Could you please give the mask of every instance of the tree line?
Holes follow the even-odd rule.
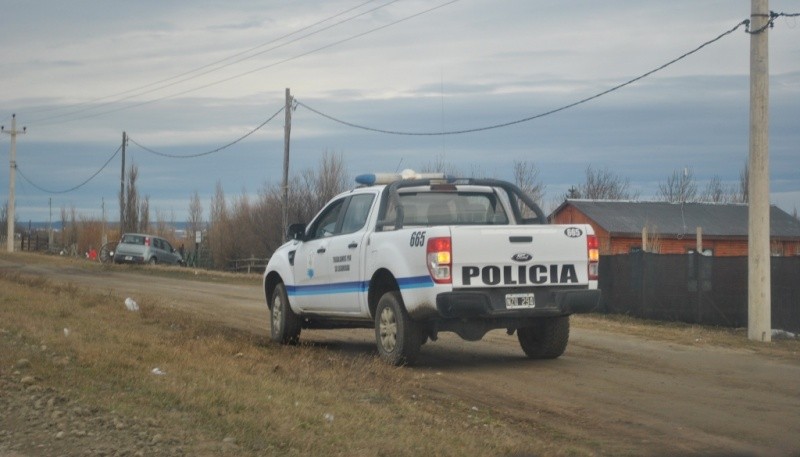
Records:
[[[76,214],[75,208],[61,208],[61,230],[57,236],[56,243],[81,253],[93,247],[98,248],[107,239],[113,241],[119,239],[121,233],[134,232],[153,233],[168,239],[176,248],[184,244],[190,252],[195,247],[195,232],[201,232],[208,266],[223,270],[232,259],[267,258],[285,241],[282,224],[282,189],[280,185],[264,185],[254,196],[244,192],[229,199],[218,180],[209,208],[210,214],[205,218],[203,203],[196,189],[190,197],[185,235],[181,237],[175,229],[174,212],[166,213],[158,211],[152,220],[148,195],[141,196],[137,183],[139,176],[138,167],[131,165],[122,191],[119,195],[122,225],[109,228],[102,222]],[[308,222],[328,200],[352,186],[341,154],[325,152],[317,164],[293,175],[289,181],[288,212],[290,222]],[[701,188],[690,167],[675,170],[658,185],[656,200],[674,202],[747,203],[748,172],[745,166],[740,173],[739,183],[727,186],[715,175]],[[555,208],[566,199],[621,200],[639,200],[639,192],[633,189],[629,179],[607,168],[596,168],[590,165],[586,167],[583,181],[573,185],[563,194],[556,196],[546,210]],[[514,161],[513,166],[513,181],[544,209],[546,191],[539,168],[530,161]],[[487,177],[474,168],[465,173],[438,155],[430,162],[419,167],[420,172],[440,172],[457,176]],[[0,227],[4,227],[7,204],[0,209]]]

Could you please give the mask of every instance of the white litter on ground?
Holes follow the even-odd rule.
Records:
[[[138,305],[132,298],[128,297],[129,298],[126,298],[124,303],[126,307],[129,311],[136,311],[140,310]]]

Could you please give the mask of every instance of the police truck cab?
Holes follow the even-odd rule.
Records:
[[[506,329],[509,335],[516,333],[523,352],[531,359],[559,358],[568,346],[570,314],[592,312],[599,304],[598,276],[599,244],[591,226],[585,224],[551,225],[537,204],[514,184],[496,179],[451,178],[440,174],[419,174],[407,169],[399,174],[367,174],[355,178],[360,187],[334,197],[308,224],[292,224],[288,230],[289,241],[276,250],[268,263],[262,283],[271,319],[271,340],[287,345],[298,342],[302,328],[374,328],[378,352],[387,363],[399,365],[412,363],[427,340],[435,341],[440,332],[454,332],[467,341],[478,341],[492,329]]]

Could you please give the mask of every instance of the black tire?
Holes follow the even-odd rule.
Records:
[[[270,335],[272,341],[280,344],[297,344],[301,330],[301,318],[291,310],[284,284],[280,283],[276,285],[272,295],[270,314],[271,319],[270,326]]]
[[[384,294],[380,299],[377,306],[375,316],[375,330],[377,347],[380,357],[386,362],[395,366],[411,364],[415,361],[422,344],[422,332],[418,325],[410,317],[405,309],[399,292],[391,291]]]
[[[563,354],[567,346],[569,338],[569,316],[562,316],[560,317],[542,318],[538,319],[535,325],[530,327],[520,328],[517,331],[518,339],[523,350],[528,357],[532,359],[553,359],[557,358]]]
[[[111,263],[115,263],[113,254],[116,249],[118,242],[110,242],[103,245],[100,250],[99,257],[100,261],[105,264]]]
[[[156,265],[158,262],[156,257],[151,257],[148,262],[151,265]]]

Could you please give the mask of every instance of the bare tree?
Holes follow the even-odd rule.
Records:
[[[675,170],[665,183],[659,184],[659,196],[662,200],[670,202],[692,202],[697,200],[697,185],[694,179],[694,175],[691,169],[687,167],[682,170]]]
[[[157,235],[168,239],[171,241],[175,241],[174,234],[175,236],[175,219],[174,210],[170,210],[169,213],[161,209],[157,209],[156,212],[155,231]]]
[[[139,214],[139,218],[138,231],[141,232],[146,233],[150,231],[150,222],[149,199],[149,195],[146,195],[140,203]]]
[[[196,232],[202,230],[203,219],[202,215],[203,211],[203,207],[199,195],[197,191],[195,191],[191,198],[189,208],[187,223],[187,233],[186,235],[187,241],[191,241],[195,239]]]
[[[580,191],[579,188],[573,185],[567,190],[566,195],[565,195],[567,199],[579,199],[583,196],[582,195]]]
[[[128,174],[124,198],[125,203],[124,208],[123,226],[121,228],[121,234],[127,232],[134,232],[138,230],[139,226],[139,198],[136,183],[138,176],[138,166],[131,164]]]
[[[719,176],[715,175],[708,183],[700,196],[699,201],[717,203],[727,203],[731,200],[733,192],[729,191],[721,181]]]
[[[748,188],[749,184],[749,170],[748,165],[746,162],[740,173],[739,186],[738,191],[733,194],[732,202],[741,203],[749,203],[749,192]]]
[[[442,173],[446,175],[456,176],[460,176],[461,174],[460,170],[454,165],[446,160],[444,153],[439,153],[434,157],[432,161],[422,165],[419,169],[419,173]],[[475,171],[473,168],[473,176]]]
[[[581,198],[597,200],[633,200],[638,198],[638,192],[632,192],[630,189],[630,180],[610,171],[606,168],[599,170],[594,169],[591,165],[586,168],[586,178],[585,182],[577,187],[573,186],[568,193],[568,198]]]
[[[317,199],[317,205],[319,208],[336,195],[344,191],[348,185],[349,178],[345,168],[344,162],[341,154],[330,153],[326,150],[321,158],[316,176],[315,191]]]
[[[228,260],[236,258],[235,248],[236,238],[241,235],[235,228],[236,222],[233,218],[227,202],[221,182],[217,181],[215,189],[215,193],[211,202],[211,210],[209,222],[208,239],[211,251],[214,266],[221,269],[226,267]]]
[[[537,166],[531,162],[515,160],[513,166],[514,181],[516,185],[541,207],[544,197],[546,187],[540,178],[540,172]]]

